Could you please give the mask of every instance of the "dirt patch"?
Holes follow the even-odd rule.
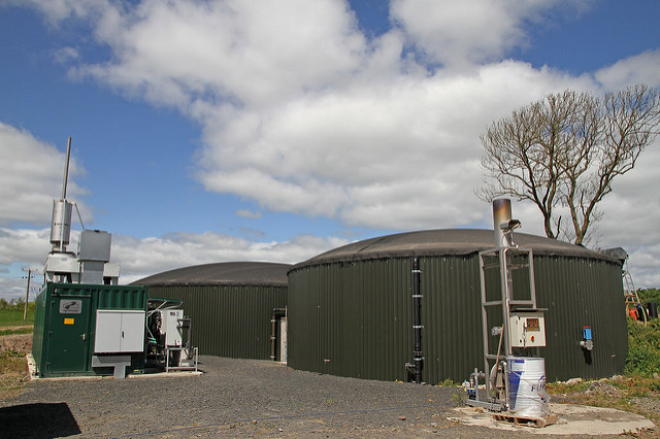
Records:
[[[16,352],[22,354],[28,354],[32,349],[32,334],[21,334],[17,335],[9,335],[0,337],[0,353],[5,352]]]
[[[30,379],[27,365],[25,357],[32,349],[32,333],[27,334],[21,334],[0,336],[0,400],[17,396],[21,393],[25,385]],[[22,329],[20,328],[3,328],[6,329]]]
[[[588,390],[584,393],[588,394],[591,393],[596,395],[601,396],[612,398],[621,398],[625,396],[626,392],[622,389],[618,388],[613,385],[606,382],[601,381],[597,381],[592,383]]]

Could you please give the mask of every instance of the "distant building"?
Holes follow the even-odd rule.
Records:
[[[200,355],[211,355],[235,358],[258,359],[270,359],[272,352],[271,334],[273,309],[285,309],[287,302],[287,271],[292,266],[285,264],[254,262],[234,262],[200,265],[177,269],[154,275],[135,282],[133,284],[147,286],[149,297],[156,297],[183,300],[183,306],[186,316],[191,318],[193,344],[199,347]]]

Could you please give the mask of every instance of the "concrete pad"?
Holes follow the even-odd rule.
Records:
[[[53,377],[43,378],[38,376],[37,372],[36,363],[31,353],[26,356],[30,377],[31,380],[63,381],[70,380],[93,380],[116,379],[118,378],[116,376],[108,375],[80,375],[57,377]],[[157,378],[162,377],[166,378],[173,377],[199,376],[205,373],[199,370],[179,370],[168,372],[151,370],[141,374],[133,374],[125,375],[122,379],[134,379]]]
[[[550,404],[550,412],[560,417],[557,423],[541,428],[523,426],[504,421],[496,421],[493,417],[493,413],[481,408],[467,407],[461,407],[454,409],[457,416],[449,418],[464,425],[485,427],[500,430],[524,432],[529,434],[544,435],[617,435],[627,432],[635,432],[646,429],[651,429],[655,427],[654,423],[643,416],[614,409],[564,404]]]

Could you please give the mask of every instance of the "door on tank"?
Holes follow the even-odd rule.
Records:
[[[90,315],[91,297],[75,296],[73,297],[56,297],[51,302],[51,329],[48,334],[49,342],[48,360],[46,366],[46,372],[64,372],[84,372],[88,370],[90,339],[89,341],[90,323]]]

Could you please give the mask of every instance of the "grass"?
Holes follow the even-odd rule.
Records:
[[[17,396],[22,390],[25,384],[30,380],[27,364],[25,358],[25,353],[21,352],[7,351],[9,352],[0,352],[0,400]]]
[[[25,326],[23,327],[7,329],[0,329],[0,336],[15,335],[25,334],[29,334],[33,332],[33,326]]]
[[[25,385],[30,379],[26,359],[25,361],[26,352],[17,352],[12,350],[6,351],[0,350],[0,400],[17,396],[22,390]],[[0,336],[27,334],[32,333],[33,329],[35,310],[34,303],[30,303],[28,307],[27,319],[23,320],[24,312],[23,304],[0,300]]]
[[[24,312],[21,310],[2,310],[0,313],[0,328],[7,327],[26,326],[30,326],[34,324],[34,311],[28,310],[27,320],[23,320]]]
[[[636,375],[627,375],[619,378],[605,379],[590,381],[585,381],[575,384],[569,385],[565,383],[547,383],[547,392],[551,395],[551,402],[569,403],[597,407],[613,408],[642,415],[653,421],[656,425],[660,425],[660,413],[657,408],[660,404],[660,380]]]

